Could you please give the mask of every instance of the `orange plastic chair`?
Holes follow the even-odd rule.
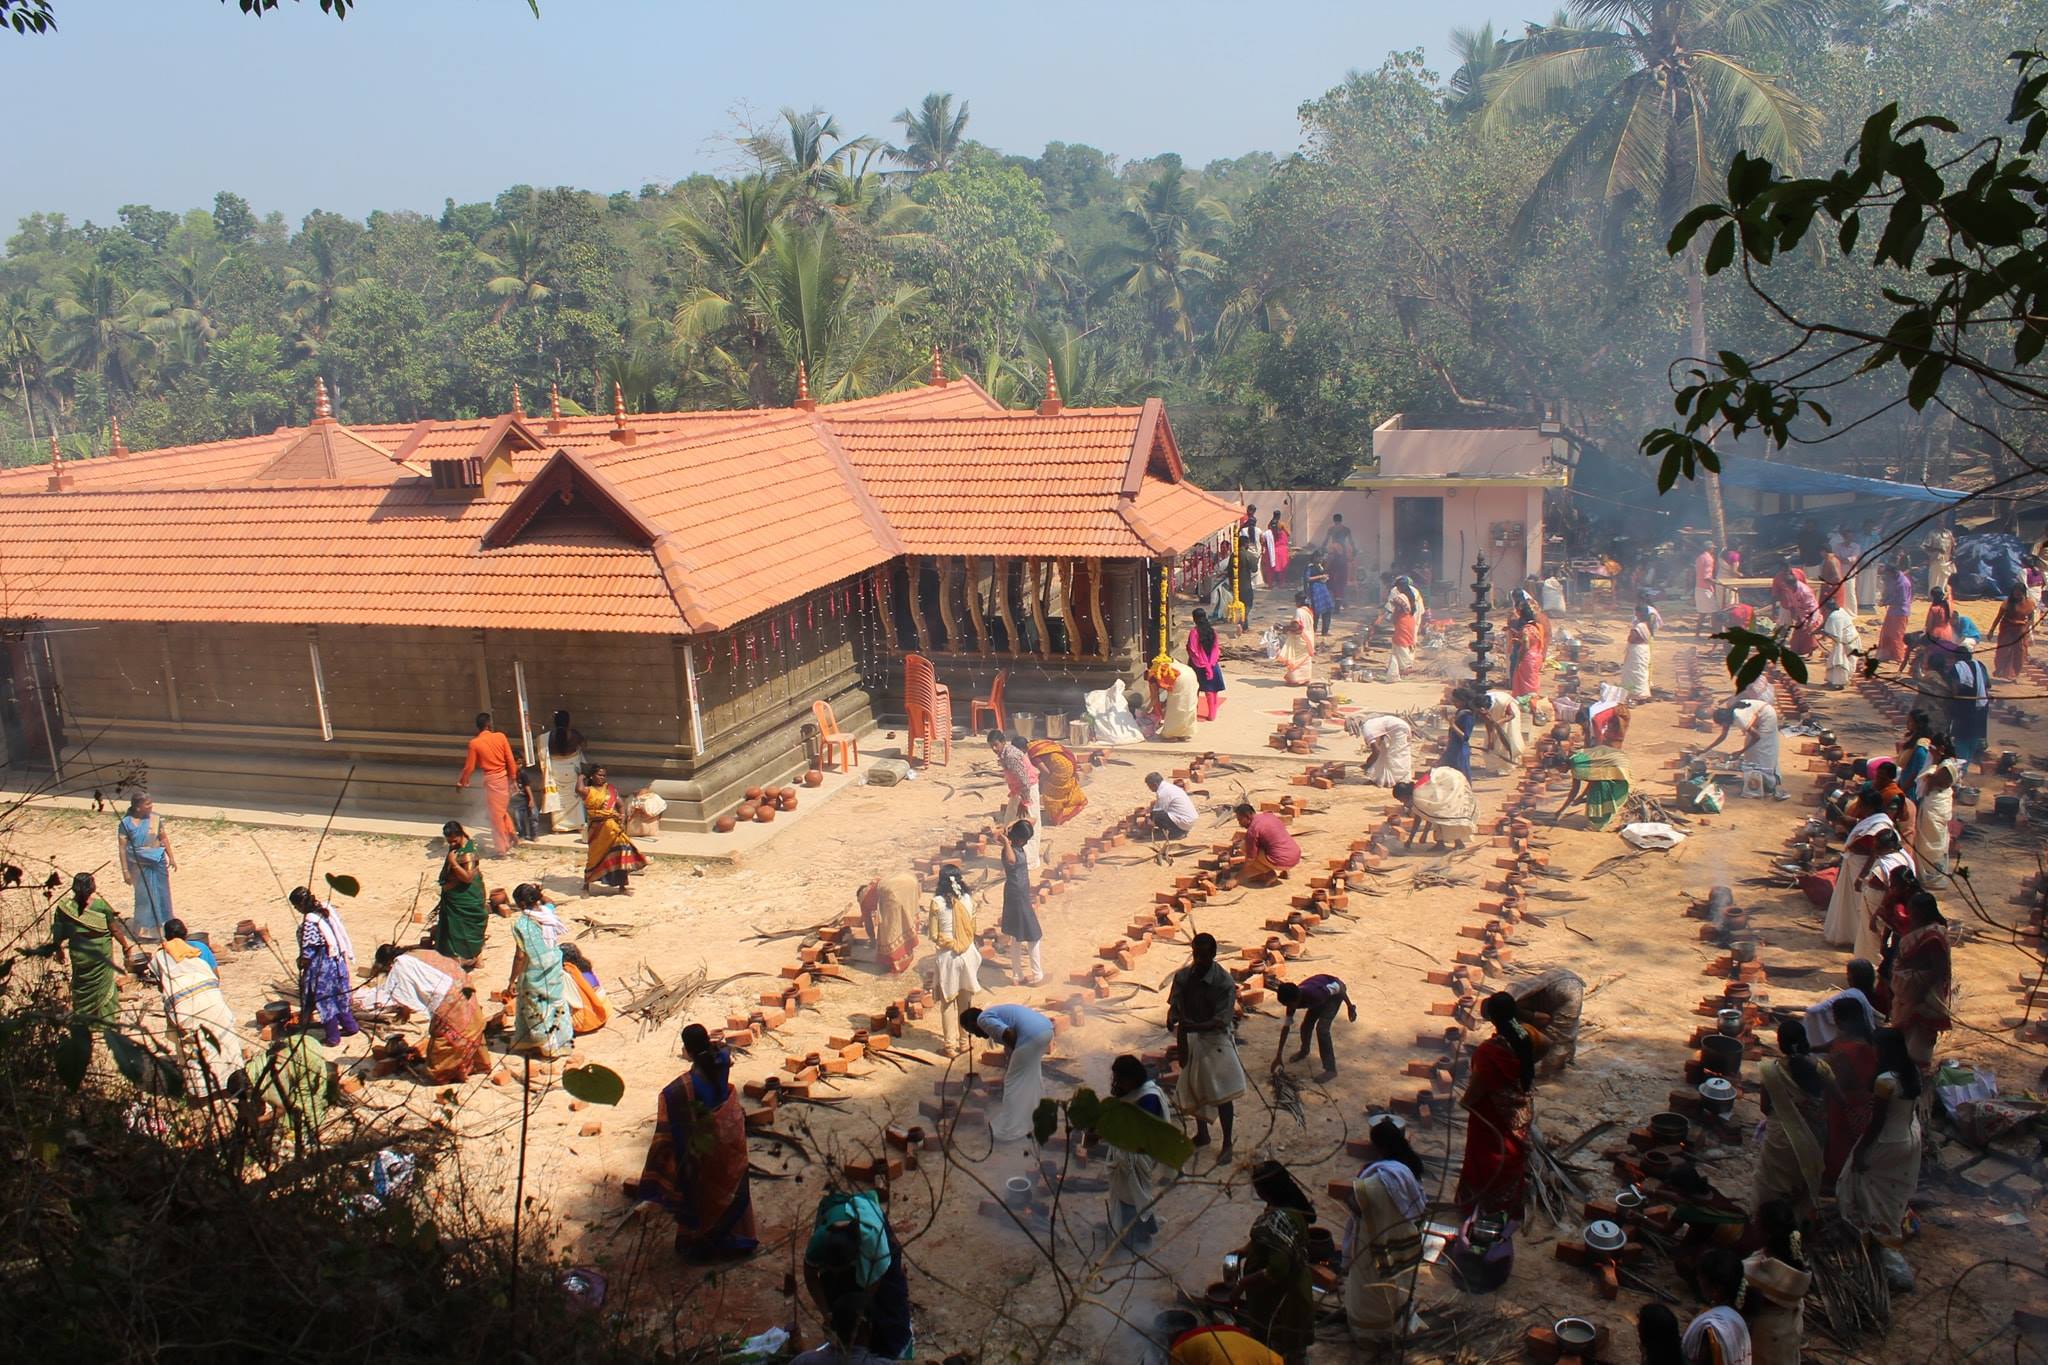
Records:
[[[904,692],[907,721],[905,756],[912,761],[917,760],[917,744],[922,740],[925,745],[925,760],[930,761],[934,752],[942,752],[941,764],[949,764],[952,733],[952,715],[949,689],[937,683],[933,664],[921,655],[912,653],[905,656]]]
[[[834,752],[838,754],[838,770],[848,773],[859,760],[857,738],[840,728],[831,705],[823,700],[813,701],[813,711],[819,733],[821,764],[831,764]]]
[[[982,717],[985,713],[993,717],[995,728],[1007,731],[1008,723],[1003,701],[1007,677],[1007,670],[1000,670],[994,679],[989,696],[985,699],[972,699],[970,711],[970,731],[977,734],[982,731]]]

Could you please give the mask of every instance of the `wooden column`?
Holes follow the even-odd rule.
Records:
[[[1080,654],[1080,638],[1079,623],[1074,616],[1071,590],[1074,560],[1061,561],[1058,580],[1062,619],[1067,637],[1066,655],[1071,658]]]
[[[954,561],[947,558],[940,558],[933,563],[939,582],[938,603],[945,636],[945,646],[948,651],[961,652],[960,631],[953,607]]]
[[[906,578],[909,611],[917,637],[917,648],[925,653],[930,651],[930,635],[925,619],[921,602],[921,586],[922,568],[920,560],[914,556],[907,556],[905,560]]]
[[[473,656],[475,661],[478,690],[478,711],[493,711],[485,644],[485,631],[476,629],[473,633]]]
[[[980,583],[980,557],[969,557],[963,561],[965,575],[964,579],[967,601],[975,636],[976,653],[987,656],[989,650],[989,638],[982,605]]]
[[[1042,600],[1045,589],[1045,575],[1048,561],[1043,560],[1028,561],[1030,577],[1026,605],[1037,633],[1038,647],[1035,652],[1041,657],[1048,655],[1050,642]]]
[[[1089,608],[1091,621],[1096,634],[1097,650],[1096,657],[1102,660],[1108,660],[1112,653],[1111,639],[1104,620],[1102,599],[1105,562],[1098,558],[1091,561],[1090,590]]]
[[[1009,560],[998,556],[995,560],[994,587],[994,603],[998,616],[1005,628],[1008,653],[1013,657],[1021,656],[1019,633],[1009,607]]]

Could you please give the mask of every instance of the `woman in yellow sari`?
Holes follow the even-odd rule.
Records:
[[[601,877],[606,884],[625,894],[631,894],[629,874],[645,869],[646,860],[627,836],[624,824],[624,807],[617,791],[609,782],[606,770],[600,766],[593,770],[583,787],[587,848],[583,887],[587,893],[593,882]]]
[[[1087,806],[1087,797],[1081,788],[1078,763],[1071,751],[1057,740],[1042,739],[1031,742],[1026,749],[1027,756],[1038,771],[1040,804],[1044,825],[1053,826],[1063,824]]]

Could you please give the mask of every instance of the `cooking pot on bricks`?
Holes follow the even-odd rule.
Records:
[[[1685,1115],[1671,1111],[1652,1114],[1649,1124],[1652,1136],[1661,1143],[1666,1144],[1682,1142],[1689,1134],[1690,1122]]]
[[[1744,1045],[1741,1039],[1717,1033],[1706,1036],[1702,1041],[1703,1058],[1707,1069],[1725,1075],[1732,1075],[1739,1072],[1743,1055]]]

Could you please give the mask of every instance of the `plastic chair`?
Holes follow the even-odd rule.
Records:
[[[989,696],[985,699],[972,699],[970,711],[970,732],[978,733],[982,732],[982,718],[985,713],[993,717],[995,728],[1007,731],[1008,722],[1004,704],[1004,695],[1008,670],[1000,670],[994,679]]]
[[[925,758],[928,762],[935,751],[943,753],[941,764],[949,764],[952,733],[952,715],[949,689],[937,683],[933,664],[923,656],[912,653],[905,656],[904,691],[907,722],[905,758],[916,762],[918,741],[925,743]]]
[[[820,755],[821,766],[830,764],[835,750],[838,754],[838,770],[848,773],[859,760],[857,738],[840,728],[831,705],[823,700],[815,700],[812,709],[819,733]]]

